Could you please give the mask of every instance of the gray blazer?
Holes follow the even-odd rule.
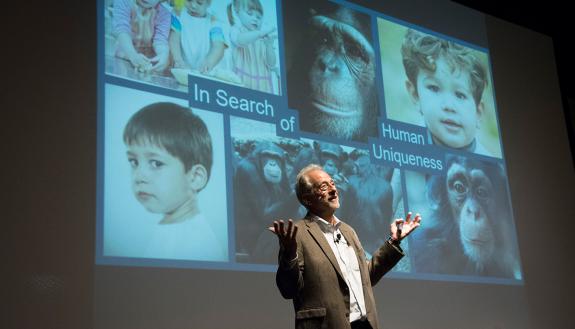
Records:
[[[297,262],[285,258],[282,249],[279,254],[279,265],[276,275],[276,283],[283,297],[287,299],[293,299],[295,314],[295,327],[299,329],[307,328],[340,329],[351,329],[349,320],[350,306],[350,291],[344,280],[335,256],[317,222],[305,217],[294,225],[298,227],[297,239]],[[354,230],[348,225],[342,222],[340,229],[345,238],[354,248],[358,258],[367,314],[367,318],[373,329],[379,329],[377,313],[372,288],[404,255],[400,248],[397,248],[386,242],[374,254],[370,261],[366,260],[364,251]]]

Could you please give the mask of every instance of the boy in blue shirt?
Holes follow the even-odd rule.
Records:
[[[484,109],[482,95],[487,83],[487,71],[471,49],[461,45],[410,29],[407,32],[401,49],[404,67],[408,78],[406,85],[407,91],[422,115],[432,140],[434,144],[484,155],[491,155],[476,139],[477,132]]]

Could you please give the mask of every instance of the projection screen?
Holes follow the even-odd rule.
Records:
[[[368,257],[387,239],[390,222],[411,212],[423,215],[423,226],[401,243],[407,255],[387,276],[394,281],[385,292],[393,295],[405,287],[449,291],[465,288],[508,297],[484,307],[487,314],[500,314],[496,305],[514,305],[508,319],[494,322],[478,320],[479,314],[469,315],[469,328],[497,328],[498,323],[507,323],[510,329],[524,325],[523,278],[499,119],[489,48],[482,14],[442,1],[428,13],[429,4],[385,2],[376,6],[344,1],[217,1],[160,1],[100,0],[98,4],[98,178],[96,232],[96,327],[179,327],[191,320],[185,309],[199,307],[200,317],[190,321],[199,327],[221,327],[210,321],[223,315],[224,327],[244,328],[250,313],[264,317],[254,328],[273,327],[273,321],[260,313],[260,301],[278,300],[278,305],[265,307],[287,311],[281,327],[290,327],[289,305],[274,291],[273,274],[277,267],[278,242],[268,228],[274,219],[302,218],[306,212],[296,199],[293,187],[298,171],[310,163],[320,164],[335,180],[342,205],[335,215],[355,228]],[[228,298],[227,291],[234,296],[223,305],[246,302],[240,308],[219,310],[219,301]],[[465,315],[460,313],[456,320],[437,320],[448,328],[456,328]],[[178,307],[167,306],[162,300],[172,300]],[[196,294],[202,302],[189,299]]]

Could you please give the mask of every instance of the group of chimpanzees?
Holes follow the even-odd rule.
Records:
[[[277,239],[265,229],[270,223],[279,218],[302,218],[306,210],[298,203],[293,187],[296,173],[309,163],[319,163],[335,179],[341,201],[341,207],[337,213],[355,228],[365,247],[373,252],[386,238],[377,232],[385,232],[391,218],[393,193],[390,182],[393,173],[393,169],[369,163],[368,155],[365,151],[355,150],[346,153],[340,145],[316,142],[310,143],[283,139],[278,142],[264,141],[234,141],[236,161],[234,167],[234,207],[236,238],[236,259],[241,262],[264,263],[275,263],[277,255]]]

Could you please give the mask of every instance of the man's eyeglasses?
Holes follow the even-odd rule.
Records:
[[[327,192],[330,188],[335,188],[336,186],[334,180],[330,180],[329,182],[324,182],[319,185],[314,187],[321,192]]]

